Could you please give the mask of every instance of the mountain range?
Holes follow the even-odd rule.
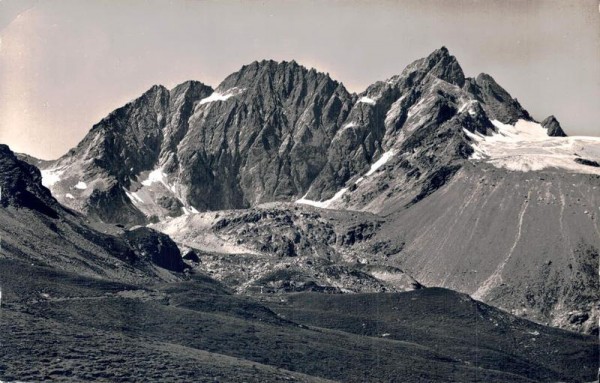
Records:
[[[148,340],[147,353],[175,352],[179,375],[188,349],[211,353],[192,357],[210,363],[211,374],[235,366],[239,380],[276,380],[284,374],[292,379],[362,380],[349,366],[357,361],[379,371],[372,379],[386,380],[402,371],[408,382],[436,379],[507,381],[592,380],[597,369],[598,299],[598,252],[600,248],[600,138],[568,136],[553,115],[539,123],[487,73],[467,78],[456,58],[444,46],[389,79],[377,82],[355,95],[328,75],[292,62],[256,61],[225,78],[216,88],[191,80],[170,89],[158,85],[96,123],[77,146],[55,161],[42,161],[0,145],[2,262],[6,263],[2,284],[9,287],[10,313],[17,321],[42,315],[58,327],[91,323],[80,332],[102,331],[102,341],[113,342],[116,334]],[[338,335],[357,348],[364,336],[392,359],[374,365],[365,361],[372,349],[346,355],[348,364],[334,364]],[[230,333],[231,348],[188,338],[196,325],[203,326],[214,314]],[[426,332],[435,323],[450,332],[473,320],[485,333],[485,343],[476,344],[478,334],[463,334],[451,353],[440,348],[446,335]],[[316,360],[282,360],[276,337],[296,345],[305,336],[322,352]],[[16,360],[0,367],[0,377],[40,380],[70,376],[23,374]],[[24,273],[43,282],[59,278],[58,291],[23,286],[12,274]],[[126,320],[116,329],[101,312],[89,317],[95,298]],[[260,333],[263,346],[251,351],[235,327]],[[428,373],[404,363],[393,365],[392,358],[408,351],[415,353],[414,366],[435,365]],[[174,329],[150,320],[155,315],[188,325]],[[128,303],[143,313],[141,322],[122,313]],[[166,331],[178,334],[174,343],[159,335]],[[313,370],[318,361],[327,360],[328,370]],[[510,345],[500,338],[508,334],[519,341]],[[540,356],[550,348],[558,350],[550,359]],[[353,315],[342,309],[350,302],[357,311]],[[217,343],[218,324],[209,330]],[[322,340],[310,331],[326,331]],[[73,283],[84,288],[69,292]],[[119,375],[99,376],[114,381]]]

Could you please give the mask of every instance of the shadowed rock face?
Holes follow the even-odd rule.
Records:
[[[143,227],[139,227],[126,232],[125,237],[139,259],[148,259],[153,263],[165,269],[177,272],[183,272],[185,265],[182,259],[181,254],[177,246],[173,240],[166,235],[149,228]]]
[[[18,159],[16,155],[11,151],[7,145],[0,144],[0,185],[2,192],[0,203],[1,208],[11,205],[18,208],[29,208],[49,217],[54,218],[58,217],[57,209],[63,210],[51,194],[50,191],[41,185],[41,176],[40,172],[36,167]]]
[[[555,137],[566,137],[567,135],[562,129],[559,122],[558,121],[554,116],[550,116],[543,120],[541,124],[547,131],[548,136]]]
[[[532,120],[528,112],[522,108],[518,101],[512,98],[508,92],[499,85],[496,82],[489,74],[481,73],[474,79],[468,79],[465,85],[465,90],[472,94],[480,101],[482,106],[490,119],[494,119],[507,124],[514,124],[518,119]]]
[[[216,94],[231,95],[226,101],[207,103],[197,109],[189,121],[190,130],[179,148],[180,165],[175,171],[180,182],[187,186],[183,198],[198,209],[205,210],[246,207],[273,200],[289,200],[305,191],[324,166],[327,159],[326,153],[332,139],[349,112],[352,102],[352,97],[343,86],[324,74],[300,66],[294,62],[277,63],[272,61],[253,62],[226,78],[216,90]]]
[[[334,136],[348,114],[354,99],[341,84],[331,79],[328,75],[307,69],[294,62],[261,61],[252,63],[226,78],[216,90],[197,82],[186,82],[169,91],[162,86],[155,86],[139,98],[112,113],[93,128],[79,145],[57,161],[44,165],[44,169],[58,169],[66,176],[50,186],[62,203],[106,221],[132,225],[144,222],[150,216],[180,215],[173,210],[174,203],[164,204],[164,197],[177,198],[183,207],[205,210],[246,207],[270,200],[289,200],[304,193],[327,161],[327,150]],[[126,192],[135,192],[150,193],[151,209],[139,205]],[[152,170],[158,169],[166,181],[149,187],[142,182]],[[88,191],[72,193],[74,186],[81,179],[89,185]],[[63,198],[68,193],[76,197],[71,199]]]

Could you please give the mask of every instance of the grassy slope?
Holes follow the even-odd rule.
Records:
[[[562,353],[555,357],[566,370],[560,372],[526,358],[527,348],[521,348],[494,352],[498,339],[484,325],[480,333],[479,365],[465,356],[473,346],[469,341],[462,341],[463,335],[448,338],[448,334],[457,333],[462,319],[463,334],[471,333],[471,304],[462,309],[459,302],[445,301],[457,310],[449,312],[441,307],[436,294],[420,296],[422,313],[413,308],[397,311],[397,301],[380,300],[389,297],[406,297],[411,295],[306,295],[309,299],[302,302],[299,295],[274,310],[286,312],[286,319],[250,298],[232,295],[221,285],[207,278],[198,276],[184,282],[164,283],[143,287],[76,276],[9,260],[0,260],[0,276],[4,297],[1,313],[0,379],[72,381],[83,380],[125,381],[136,380],[202,381],[216,379],[226,381],[318,381],[322,379],[345,381],[532,381],[569,376],[574,380],[590,375],[579,366],[570,365],[575,357],[587,366],[595,350],[590,339],[580,335],[545,329],[527,322],[522,329],[536,328],[551,345],[557,345],[574,354],[571,358]],[[364,319],[381,321],[374,333],[362,332]],[[549,349],[547,343],[531,343],[532,354],[541,355]],[[483,311],[481,321],[497,320],[495,310]],[[394,332],[402,322],[404,330],[413,334],[412,338]],[[330,317],[345,325],[333,325],[324,319]],[[506,339],[514,339],[515,331],[503,334]],[[392,333],[388,338],[379,336],[385,331]],[[322,328],[309,328],[302,324],[318,325]]]

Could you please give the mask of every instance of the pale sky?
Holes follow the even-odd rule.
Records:
[[[328,73],[351,91],[360,92],[370,84],[399,73],[409,63],[444,45],[456,56],[467,76],[488,72],[539,121],[553,113],[569,135],[600,135],[600,8],[597,0],[508,0],[305,1],[160,1],[0,0],[0,143],[6,143],[14,150],[46,159],[57,158],[79,142],[92,126],[111,111],[138,96],[154,84],[162,84],[170,88],[183,81],[194,79],[216,87],[222,79],[245,64],[262,59],[290,60]]]

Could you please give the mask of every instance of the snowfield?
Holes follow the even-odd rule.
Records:
[[[575,173],[600,174],[600,167],[584,165],[575,161],[577,158],[594,161],[600,163],[600,137],[585,137],[581,136],[563,137],[548,137],[545,130],[539,123],[520,119],[514,126],[494,120],[492,122],[497,129],[497,133],[487,136],[465,130],[465,134],[472,139],[474,152],[470,159],[487,162],[499,168],[504,168],[509,170],[525,172],[553,168],[564,169]]]
[[[317,201],[306,199],[307,193],[301,198],[295,201],[295,203],[308,205],[320,208],[325,208],[334,209],[340,206],[337,203],[341,198],[348,190],[348,187],[344,187],[337,192],[333,197],[327,200],[323,201]],[[370,168],[364,175],[357,179],[354,183],[359,184],[374,173],[381,167],[385,164],[392,158],[395,153],[392,149],[382,154],[380,158],[370,166]]]

